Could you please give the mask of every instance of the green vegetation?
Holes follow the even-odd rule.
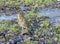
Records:
[[[60,27],[59,26],[51,26],[50,24],[51,24],[51,22],[49,22],[49,21],[45,20],[45,18],[47,16],[39,17],[37,18],[38,21],[37,22],[35,22],[36,25],[34,25],[34,20],[36,17],[39,16],[37,13],[36,14],[34,13],[33,14],[29,14],[24,17],[27,18],[28,21],[32,24],[30,27],[28,31],[31,31],[31,29],[34,29],[35,31],[34,31],[34,35],[33,35],[34,37],[40,37],[43,36],[44,34],[49,35],[47,37],[49,37],[49,39],[47,39],[45,41],[47,41],[49,44],[52,42],[52,40],[55,40],[55,41],[60,41],[60,34],[59,33],[60,33]],[[3,31],[7,29],[12,30],[14,32],[18,33],[18,31],[21,31],[21,28],[19,28],[19,25],[17,23],[12,23],[11,21],[7,20],[0,21],[0,31]],[[28,44],[29,43],[30,44],[31,43],[31,44],[35,44],[36,43],[37,44],[38,41],[29,41],[25,43]],[[38,24],[36,24],[38,22]],[[52,33],[52,35],[50,35]],[[38,19],[41,18],[41,19]],[[31,17],[31,16],[33,16]],[[41,19],[43,19],[41,20]],[[39,26],[38,25],[39,24]],[[28,16],[28,17],[27,17]],[[44,18],[44,19],[43,18]],[[37,25],[37,26],[36,25]],[[31,43],[32,42],[32,43]]]
[[[11,30],[14,32],[15,32],[19,29],[18,26],[19,28],[18,24],[13,23],[13,25],[11,21],[7,20],[3,20],[1,21],[0,22],[0,32],[6,30],[6,29]]]
[[[26,4],[27,6],[27,4],[30,5],[38,6],[44,4],[51,4],[55,1],[51,0],[33,0],[35,1],[31,0],[23,0],[22,2]]]
[[[47,4],[45,5],[50,5],[54,3],[56,0],[18,0],[20,1],[12,0],[6,0],[5,4],[17,5],[21,5],[19,4],[24,3],[26,5],[38,6],[44,5]],[[1,5],[2,4],[2,0],[0,0]]]
[[[29,38],[30,36],[37,38],[38,39],[44,38],[44,41],[48,42],[48,44],[51,44],[52,41],[54,40],[54,41],[56,41],[56,42],[60,42],[60,25],[53,25],[53,22],[49,21],[50,18],[48,16],[41,16],[36,12],[37,10],[34,10],[33,9],[29,11],[29,10],[26,10],[26,12],[27,14],[25,15],[25,18],[30,23],[29,28],[27,29],[29,34]],[[31,5],[32,6],[38,7],[43,5],[45,6],[45,5],[52,5],[56,0],[19,0],[18,2],[17,0],[6,0],[5,4],[10,4],[11,5],[19,6],[20,4],[24,3],[25,5]],[[15,21],[14,22],[9,20],[0,20],[0,32],[4,32],[4,30],[11,30],[13,32],[16,32],[12,34],[18,34],[18,36],[21,36],[19,35],[21,31],[21,27],[18,25],[18,22],[15,22]],[[40,40],[37,41],[34,41],[32,40],[32,41],[28,40],[25,42],[26,44],[38,44],[38,42],[42,42]],[[8,39],[10,36],[9,36],[10,33],[9,34],[8,33],[7,34],[5,33],[6,35],[5,36],[7,36],[6,38]],[[0,6],[2,4],[2,0],[0,0]],[[29,32],[34,32],[32,33],[33,35],[30,35],[30,33]],[[13,35],[15,37],[16,35]],[[48,20],[47,19],[48,19]],[[8,35],[8,36],[7,35]],[[7,38],[8,37],[8,38]],[[13,38],[13,37],[12,37]],[[19,38],[18,38],[19,39]],[[21,39],[21,38],[20,38]]]

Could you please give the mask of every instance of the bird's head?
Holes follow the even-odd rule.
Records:
[[[24,16],[24,12],[20,9],[19,10],[18,8],[17,13],[19,16]]]

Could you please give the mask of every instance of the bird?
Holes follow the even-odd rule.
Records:
[[[18,22],[19,25],[22,29],[22,33],[25,33],[29,31],[27,30],[29,25],[29,22],[25,19],[23,11],[20,9],[21,10],[17,10]]]

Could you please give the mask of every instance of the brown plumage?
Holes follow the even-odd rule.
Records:
[[[18,10],[17,12],[18,16],[18,23],[21,28],[22,26],[22,33],[25,33],[29,31],[27,31],[28,25],[28,20],[27,22],[25,18],[22,10]]]

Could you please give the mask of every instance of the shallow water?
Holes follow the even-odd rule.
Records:
[[[44,8],[46,9],[41,9],[39,12],[39,14],[43,16],[43,15],[46,16],[53,17],[60,16],[60,8]]]
[[[1,17],[0,15],[0,20],[11,20],[17,18],[17,15],[6,16],[5,13],[2,13]]]
[[[42,16],[48,16],[52,18],[54,18],[58,16],[60,16],[60,8],[46,8],[39,10],[39,12],[38,13]],[[13,18],[17,18],[17,15],[7,16],[6,17],[5,13],[0,13],[1,14],[3,15],[0,16],[0,20],[9,20]]]
[[[48,7],[50,8],[46,8],[39,10],[39,14],[42,16],[49,16],[51,19],[55,24],[60,24],[60,8],[56,8]]]
[[[52,19],[50,20],[53,21],[57,24],[60,23],[60,8],[56,8],[48,7],[49,8],[40,9],[38,13],[42,16],[48,16]],[[6,16],[5,13],[0,13],[1,17],[0,15],[0,20],[11,20],[17,18],[17,14],[12,14],[14,15],[8,16]],[[14,13],[14,11],[12,12]]]

